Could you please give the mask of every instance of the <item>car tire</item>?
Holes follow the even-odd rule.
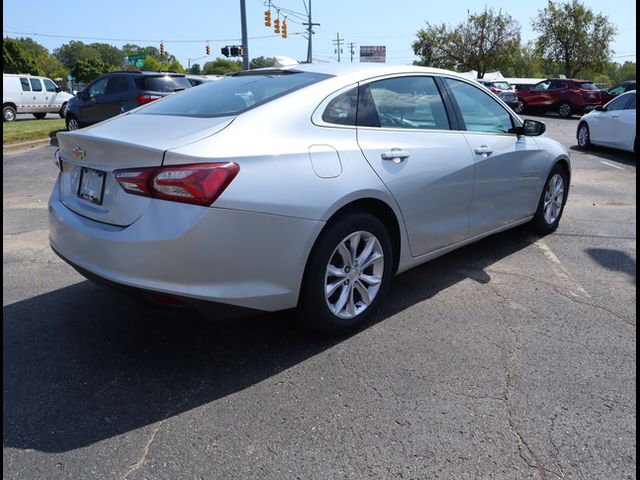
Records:
[[[523,100],[519,99],[518,100],[516,104],[515,104],[513,109],[515,113],[520,114],[524,113],[525,111],[525,104]]]
[[[568,102],[563,102],[559,105],[558,109],[558,113],[561,118],[569,118],[573,115],[574,111],[573,106]]]
[[[17,113],[15,108],[9,105],[5,105],[4,107],[3,105],[3,121],[10,122],[14,121],[16,118]]]
[[[568,184],[569,176],[567,170],[563,166],[556,164],[549,174],[543,188],[535,215],[531,223],[533,230],[540,235],[546,235],[555,231],[558,227],[566,202],[568,191]]]
[[[592,145],[590,139],[590,132],[587,123],[583,122],[578,126],[577,133],[577,138],[578,146],[582,149],[589,149]]]
[[[82,128],[82,126],[78,120],[76,119],[74,115],[68,114],[66,117],[66,122],[67,130],[70,131],[78,130],[78,129]]]
[[[33,115],[36,119],[40,120],[45,118],[47,114],[46,112],[41,112],[37,113],[34,113]]]
[[[328,225],[317,240],[309,258],[301,291],[299,307],[297,312],[299,321],[312,330],[325,334],[334,335],[346,334],[362,326],[369,319],[385,296],[392,273],[393,263],[393,254],[389,233],[381,221],[376,217],[368,213],[356,211],[348,214]]]
[[[60,117],[61,118],[65,118],[67,111],[67,104],[65,101],[61,107],[58,113]]]

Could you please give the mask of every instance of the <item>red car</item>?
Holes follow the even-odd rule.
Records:
[[[571,79],[548,79],[533,85],[531,88],[517,91],[524,111],[543,113],[547,111],[557,111],[560,117],[568,118],[575,114],[580,115],[594,109],[602,104],[602,96],[600,91],[591,81]]]

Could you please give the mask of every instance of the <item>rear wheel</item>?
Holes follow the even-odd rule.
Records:
[[[587,149],[591,147],[590,135],[589,128],[587,124],[583,122],[579,126],[577,132],[577,136],[578,146],[583,149]]]
[[[34,113],[33,116],[37,119],[44,119],[46,116],[46,112],[40,112],[38,113]]]
[[[543,191],[541,195],[536,213],[532,221],[532,226],[537,233],[544,235],[551,233],[557,229],[566,201],[566,197],[568,190],[568,174],[565,168],[560,165],[556,165],[551,171],[548,177]]]
[[[525,109],[525,105],[523,101],[524,100],[519,99],[518,100],[513,109],[516,112],[514,113],[520,114],[524,113]]]
[[[573,108],[571,104],[567,102],[564,102],[559,105],[558,110],[559,116],[562,118],[569,118],[572,116],[573,112]]]
[[[67,115],[66,120],[66,122],[67,130],[72,131],[77,130],[81,128],[81,126],[77,119],[72,115]]]
[[[16,111],[14,107],[9,105],[5,105],[4,107],[3,105],[3,121],[11,122],[15,120],[16,116]]]
[[[312,329],[323,333],[334,334],[343,334],[358,328],[368,320],[385,295],[391,274],[393,262],[390,237],[382,222],[372,214],[354,211],[331,225],[322,233],[311,254],[304,279],[298,315],[301,322]]]

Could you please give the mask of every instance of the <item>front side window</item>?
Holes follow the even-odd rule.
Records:
[[[629,101],[629,96],[625,95],[626,96],[619,96],[610,101],[606,106],[606,110],[609,111],[622,110],[626,108],[627,104]]]
[[[21,76],[20,80],[22,91],[31,91],[29,82],[27,78],[22,78]]]
[[[97,81],[89,87],[88,94],[90,98],[95,98],[93,97],[104,95],[109,78],[104,78]]]
[[[42,85],[40,80],[38,79],[32,79],[34,78],[30,79],[29,78],[32,90],[33,91],[38,92],[42,91]]]
[[[426,76],[416,76],[414,77],[399,77],[373,82],[368,85],[368,94],[377,114],[380,127],[387,128],[422,129],[431,129],[448,130],[450,126],[445,107],[434,79]],[[369,108],[369,112],[363,112],[362,118],[371,117],[374,109]],[[370,118],[365,123],[369,126],[375,126],[375,122],[371,123]],[[362,125],[360,121],[361,115],[359,110],[358,115],[358,125]]]
[[[251,72],[228,76],[214,82],[209,82],[194,88],[190,88],[180,94],[167,97],[160,102],[150,104],[136,114],[182,116],[206,118],[237,115],[247,110],[258,106],[329,77],[328,75],[306,72],[298,72],[276,73],[265,72],[255,73]]]
[[[447,78],[446,81],[451,90],[460,110],[467,130],[471,131],[493,133],[508,133],[512,131],[513,127],[512,117],[504,108],[491,97],[482,90],[462,81]]]
[[[45,87],[46,91],[49,92],[55,93],[57,89],[56,85],[50,80],[49,79],[45,79],[43,80]]]

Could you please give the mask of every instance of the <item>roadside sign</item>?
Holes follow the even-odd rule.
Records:
[[[371,63],[386,63],[386,46],[360,46],[360,62]]]
[[[132,66],[139,67],[143,67],[144,65],[145,58],[145,54],[138,54],[134,55],[130,55],[126,57],[125,65],[126,64],[128,64]]]

